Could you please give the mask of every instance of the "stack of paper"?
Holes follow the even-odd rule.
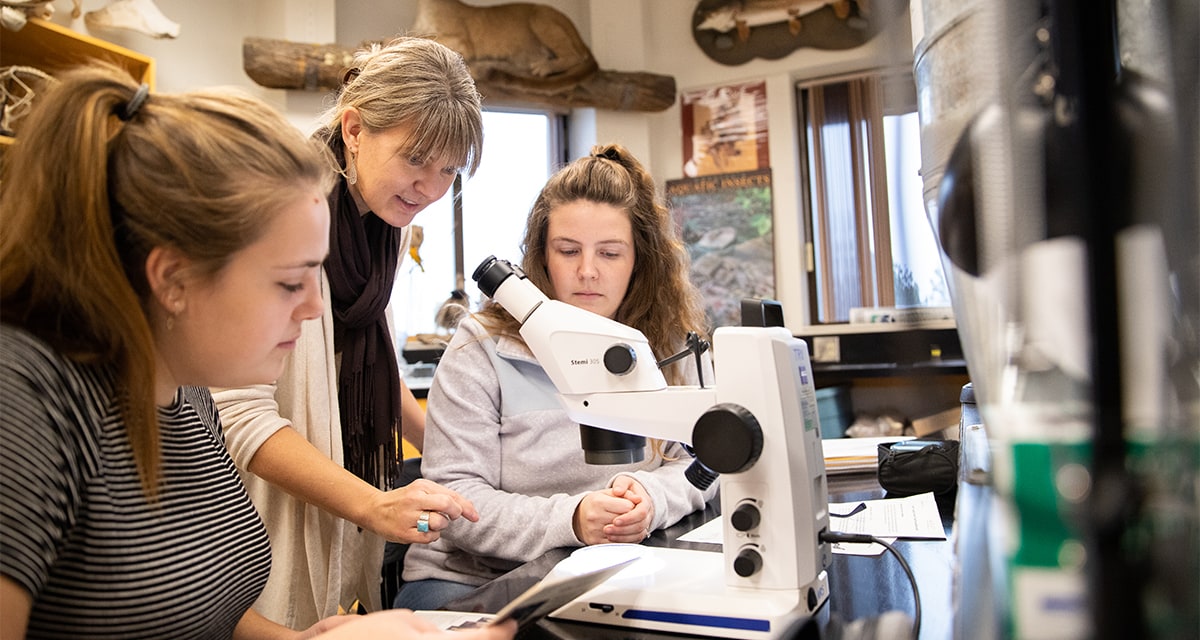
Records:
[[[883,437],[849,438],[827,439],[822,440],[826,473],[832,475],[843,473],[874,472],[878,468],[878,445],[882,443],[889,443],[912,439],[906,436],[888,436]]]

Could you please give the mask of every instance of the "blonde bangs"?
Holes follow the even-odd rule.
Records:
[[[473,115],[465,110],[443,109],[431,109],[417,116],[408,147],[416,157],[435,159],[445,158],[450,164],[469,177],[475,173],[481,160],[482,127],[477,115]]]

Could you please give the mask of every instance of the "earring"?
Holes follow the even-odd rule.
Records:
[[[352,151],[350,161],[347,166],[346,173],[346,177],[348,184],[353,185],[357,183],[358,178],[356,166],[356,155]]]
[[[176,302],[172,304],[172,308],[166,320],[166,329],[169,331],[173,330],[175,320],[177,315],[182,312],[183,306],[181,302]]]

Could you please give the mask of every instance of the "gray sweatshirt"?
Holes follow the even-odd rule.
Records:
[[[668,527],[702,506],[717,493],[716,482],[704,493],[692,487],[683,474],[692,459],[677,442],[665,447],[667,460],[653,454],[648,445],[644,462],[628,465],[590,465],[584,462],[577,426],[562,409],[551,381],[523,342],[509,338],[494,338],[475,320],[467,317],[460,325],[438,365],[429,395],[422,473],[424,477],[459,492],[474,503],[481,516],[477,524],[459,518],[443,531],[440,540],[428,545],[412,545],[406,557],[403,578],[407,581],[435,578],[480,585],[554,548],[583,546],[571,527],[575,508],[587,493],[607,488],[618,474],[631,475],[649,492],[654,506],[653,529]],[[712,380],[711,366],[704,379]]]

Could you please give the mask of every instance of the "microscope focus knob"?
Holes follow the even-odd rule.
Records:
[[[751,412],[742,406],[732,403],[720,403],[707,410],[695,423],[692,434],[692,447],[698,460],[711,470],[720,473],[737,473],[751,468],[760,457],[763,445],[763,434],[760,424]]]
[[[763,563],[762,557],[756,549],[747,547],[739,551],[733,563],[734,570],[737,575],[744,578],[749,577],[761,570]]]
[[[761,521],[761,511],[754,505],[747,502],[737,506],[730,517],[730,522],[734,529],[738,531],[745,532],[749,531],[757,527]]]
[[[606,370],[615,375],[620,376],[630,373],[633,369],[636,362],[636,353],[632,346],[624,343],[618,343],[608,348],[604,353],[603,360]]]

